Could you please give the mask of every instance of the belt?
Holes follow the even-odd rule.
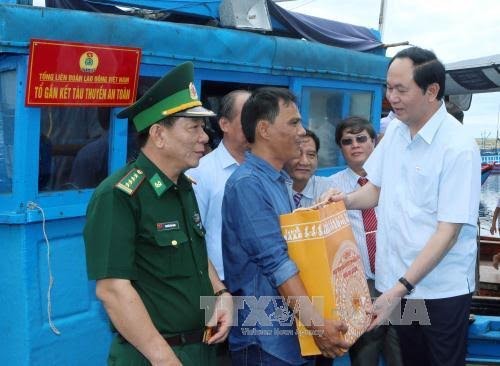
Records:
[[[196,331],[180,333],[176,335],[170,336],[161,333],[162,336],[167,342],[171,347],[180,346],[188,344],[201,343],[204,341],[205,334],[205,330],[196,330]],[[118,339],[119,343],[127,343],[128,341],[120,334],[118,334]]]
[[[201,343],[204,341],[204,336],[205,330],[196,330],[196,331],[181,333],[173,336],[169,336],[162,334],[162,336],[167,342],[171,347],[179,346],[188,344]]]

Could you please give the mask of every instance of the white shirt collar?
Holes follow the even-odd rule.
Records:
[[[227,168],[235,164],[239,166],[239,164],[236,160],[230,153],[227,149],[224,144],[224,140],[222,140],[214,151],[215,154],[221,165],[223,169]]]

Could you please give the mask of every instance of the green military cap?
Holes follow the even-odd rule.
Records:
[[[215,116],[215,113],[203,107],[196,90],[194,83],[194,65],[190,62],[186,62],[177,66],[155,83],[142,97],[133,104],[120,112],[117,116],[119,118],[128,118],[132,120],[138,132],[139,132],[168,116],[191,117],[206,117]]]

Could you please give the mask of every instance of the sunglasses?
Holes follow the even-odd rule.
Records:
[[[361,136],[356,136],[355,139],[358,144],[365,143],[367,142],[368,138],[368,136],[364,135],[359,135]],[[341,139],[341,145],[344,146],[348,146],[352,145],[353,141],[353,138],[344,138],[346,139]]]

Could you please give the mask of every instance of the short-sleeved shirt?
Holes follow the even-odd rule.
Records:
[[[222,203],[226,181],[237,168],[239,164],[229,152],[224,145],[224,139],[218,146],[218,147],[201,159],[198,167],[189,170],[185,173],[197,182],[193,186],[199,207],[203,224],[206,230],[206,239],[208,255],[221,280],[224,280],[224,275],[221,242],[221,234],[222,218],[221,213]]]
[[[86,250],[88,275],[90,279],[103,279],[107,278],[128,279],[139,294],[155,326],[160,333],[170,335],[204,328],[205,311],[200,309],[200,296],[213,296],[213,290],[208,275],[208,262],[203,229],[195,197],[189,180],[182,174],[176,185],[156,167],[142,152],[137,160],[104,180],[94,192],[87,210],[87,221],[84,231]],[[135,180],[144,178],[143,182],[132,192],[126,192],[115,185],[127,186],[127,181],[133,188]]]
[[[252,311],[248,302],[238,310],[237,326],[232,327],[229,338],[230,349],[236,351],[256,343],[266,352],[290,364],[300,365],[307,361],[301,357],[293,316],[279,295],[278,287],[299,272],[296,265],[288,256],[287,245],[282,235],[278,216],[292,211],[292,203],[287,188],[287,183],[290,179],[286,171],[278,171],[266,161],[255,155],[247,152],[244,162],[227,181],[222,208],[222,242],[225,278],[225,282],[232,294],[238,296],[245,296],[253,307]],[[259,301],[258,306],[266,315],[256,309],[252,299]],[[265,318],[256,319],[259,314]]]
[[[374,279],[375,277],[370,268],[369,256],[366,241],[366,234],[363,221],[362,212],[361,210],[348,210],[347,213],[360,254],[364,269],[366,278],[370,279]],[[329,177],[331,186],[339,189],[346,194],[350,193],[360,188],[358,180],[361,177],[350,168],[349,167]],[[379,209],[376,207],[375,212]]]
[[[313,205],[320,197],[325,191],[332,187],[331,179],[327,177],[318,176],[313,175],[309,179],[306,185],[302,191],[302,196],[300,202],[301,207],[309,207]],[[291,199],[293,199],[293,195],[298,192],[293,191],[292,183],[288,186],[289,188],[289,192]]]
[[[456,242],[434,269],[419,282],[410,298],[434,299],[452,297],[473,292],[475,287],[476,243],[476,232],[480,195],[480,154],[476,143],[464,130],[463,126],[447,112],[443,102],[439,109],[412,139],[408,126],[396,119],[389,125],[384,137],[364,165],[369,180],[376,186],[380,187],[378,214],[376,272],[376,288],[383,292],[393,287],[420,253],[437,228],[438,222],[458,223],[463,224]]]

